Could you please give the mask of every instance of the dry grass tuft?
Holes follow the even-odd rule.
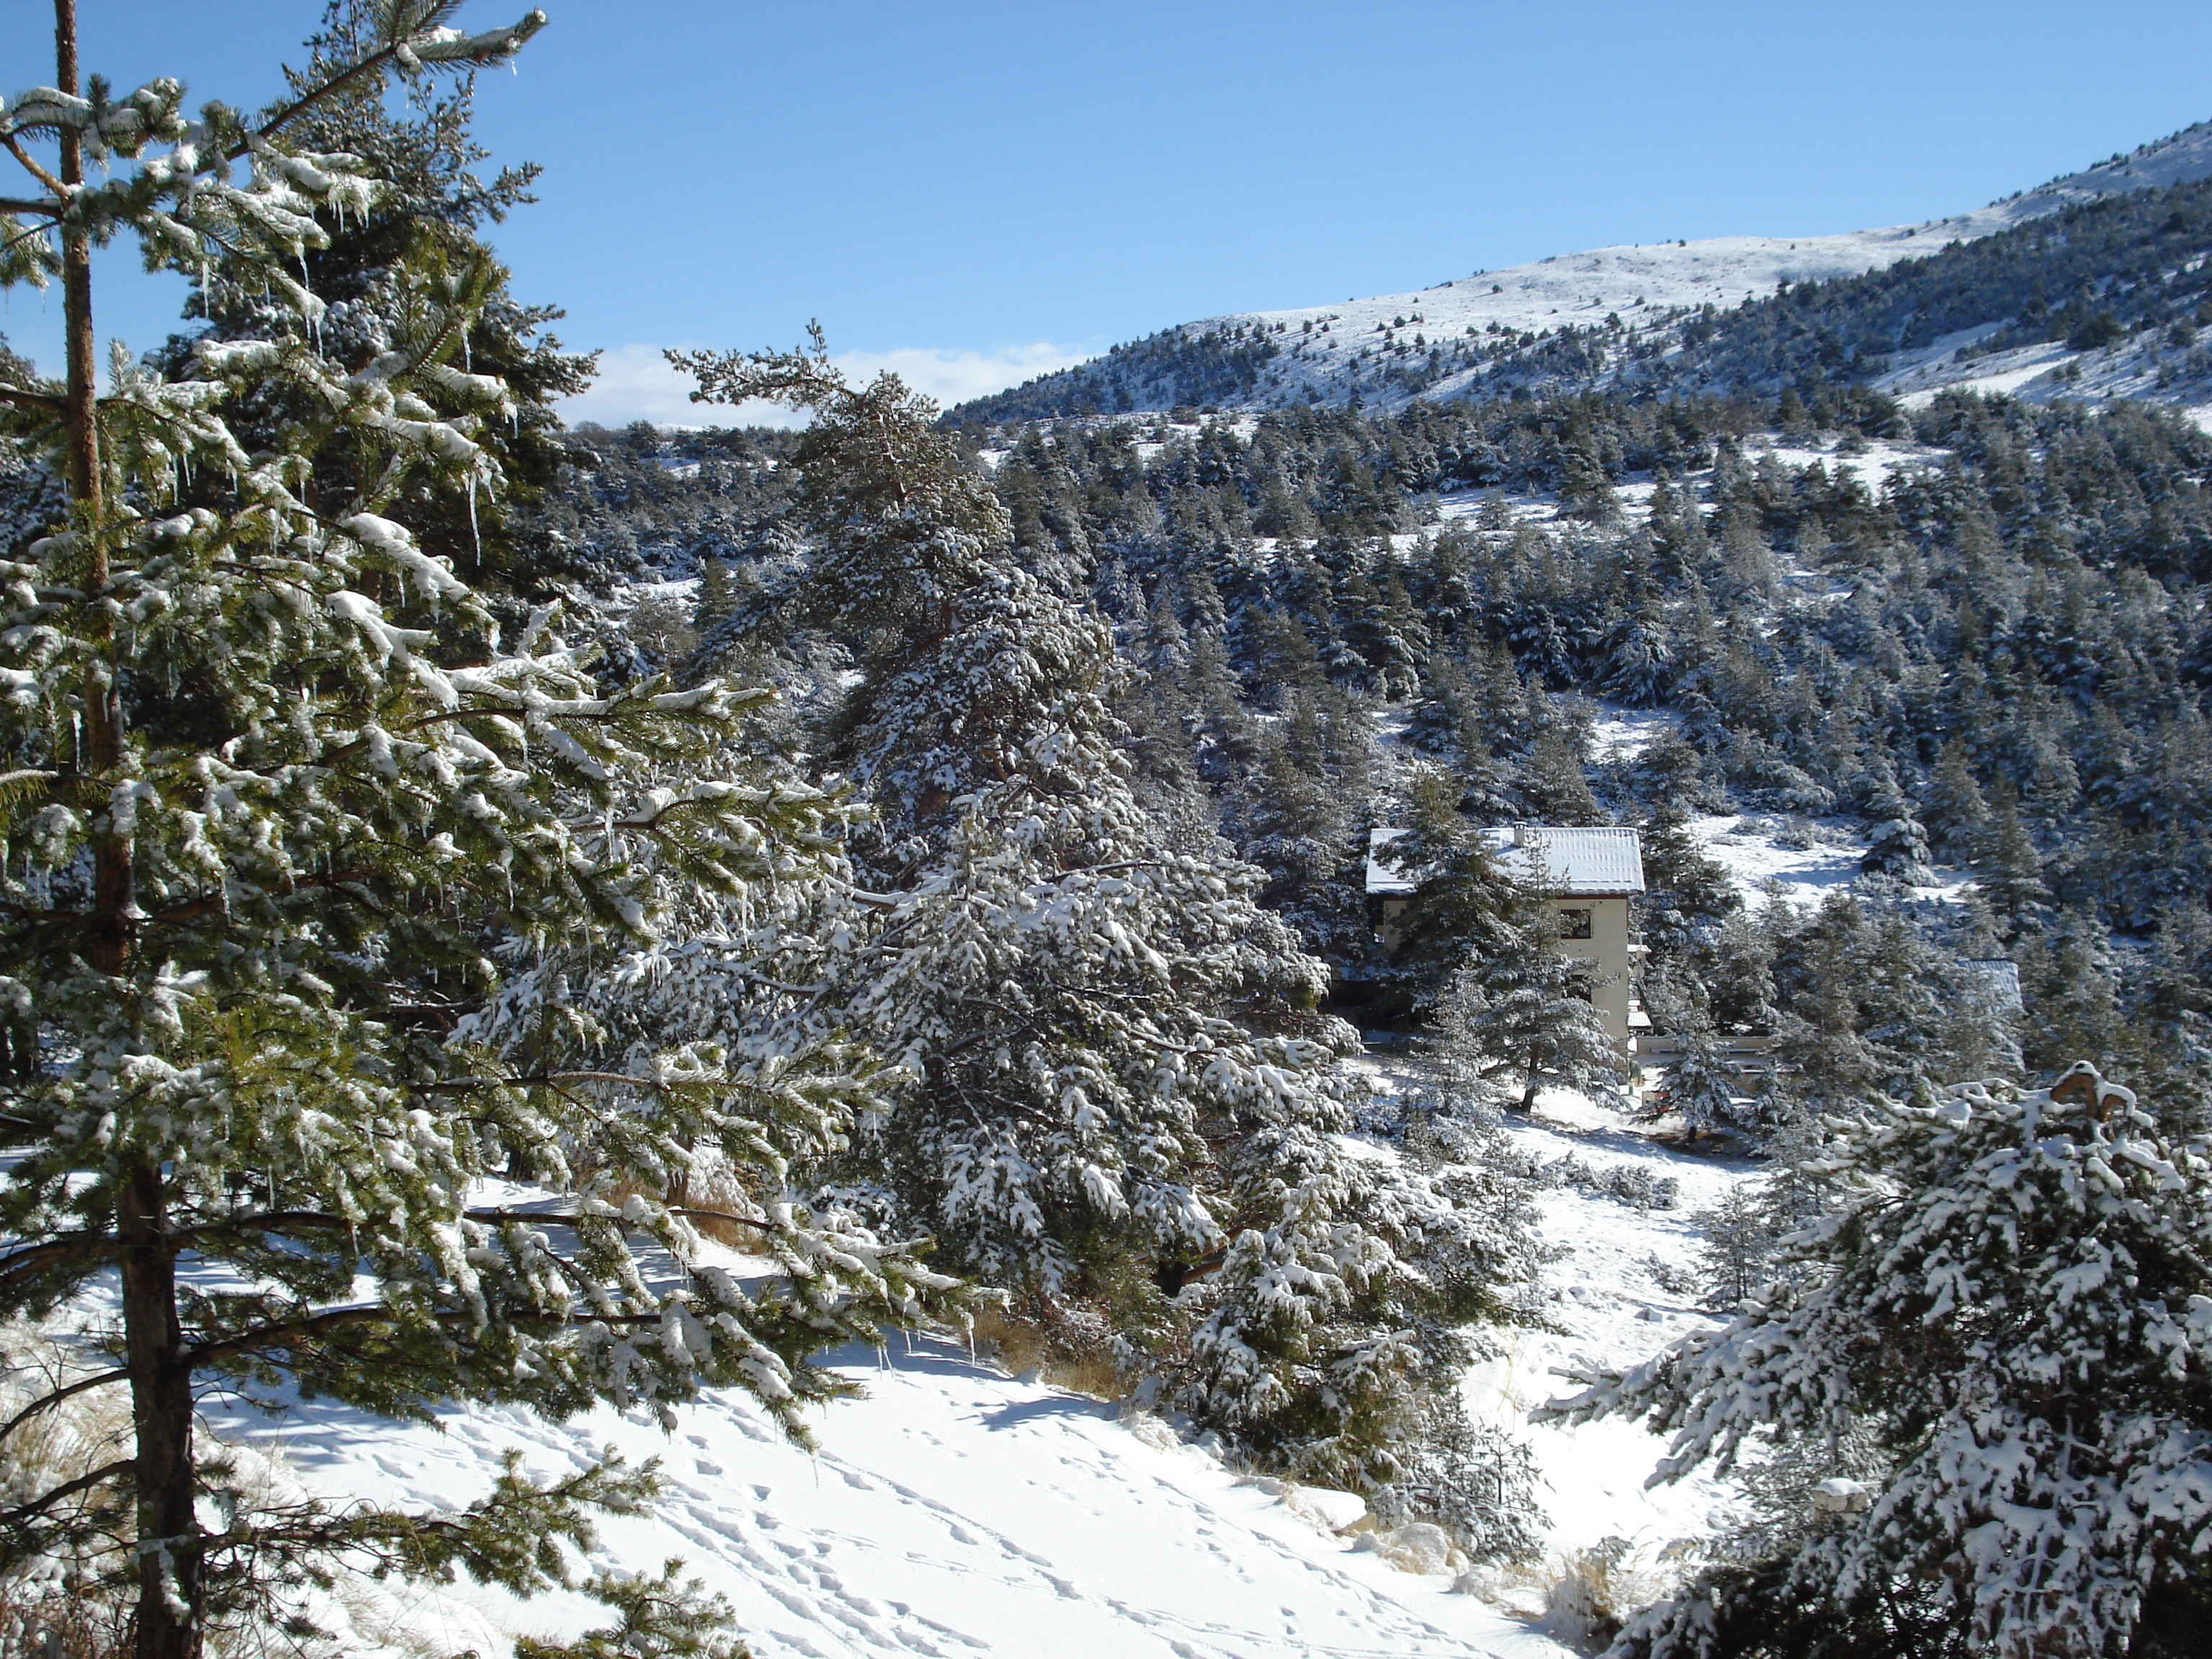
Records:
[[[1067,1316],[1070,1310],[1060,1310],[1062,1316],[1047,1323],[994,1306],[977,1310],[973,1331],[978,1352],[988,1352],[997,1364],[1011,1376],[1033,1372],[1047,1385],[1107,1401],[1119,1400],[1126,1391],[1123,1378],[1090,1319]]]
[[[100,1524],[105,1535],[68,1557],[45,1554],[10,1562],[0,1571],[0,1654],[40,1656],[58,1652],[62,1659],[105,1659],[127,1651],[130,1596],[114,1582],[134,1543],[127,1507]],[[126,1454],[132,1432],[127,1392],[119,1387],[95,1389],[26,1422],[0,1444],[0,1508],[26,1504]],[[61,1346],[39,1334],[19,1328],[0,1332],[0,1416],[10,1416],[53,1387],[69,1382],[83,1369]],[[106,1490],[96,1487],[47,1511],[54,1519],[94,1518],[112,1502]]]
[[[702,1156],[696,1166],[665,1188],[652,1187],[629,1176],[619,1179],[605,1194],[606,1200],[620,1207],[631,1196],[641,1195],[684,1212],[680,1218],[703,1238],[747,1252],[759,1249],[763,1237],[759,1229],[742,1222],[702,1212],[727,1211],[741,1216],[755,1209],[752,1201],[730,1170],[712,1157]]]
[[[1600,1653],[1611,1644],[1632,1615],[1668,1592],[1674,1576],[1624,1538],[1608,1538],[1589,1549],[1565,1552],[1556,1558],[1548,1577],[1541,1626],[1562,1642],[1589,1653]]]

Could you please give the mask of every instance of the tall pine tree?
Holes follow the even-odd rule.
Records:
[[[825,743],[860,782],[878,816],[854,840],[874,920],[850,949],[840,1007],[904,1073],[894,1110],[851,1160],[851,1179],[884,1182],[895,1211],[933,1231],[959,1265],[1011,1290],[1017,1314],[1066,1339],[1106,1346],[1251,1458],[1310,1478],[1371,1489],[1410,1472],[1404,1446],[1425,1413],[1443,1412],[1467,1346],[1458,1328],[1494,1296],[1498,1262],[1476,1267],[1449,1194],[1413,1172],[1382,1182],[1340,1143],[1354,1087],[1335,1061],[1358,1042],[1349,1026],[1317,1012],[1328,972],[1256,899],[1263,878],[1215,837],[1156,811],[1133,781],[1116,708],[1125,675],[1106,624],[1024,567],[992,489],[933,423],[935,408],[890,375],[853,387],[829,363],[818,334],[807,351],[678,356],[708,401],[778,400],[813,416],[801,453],[812,562],[763,602],[763,619],[799,603],[860,645],[861,673]]]
[[[88,1552],[88,1596],[125,1596],[140,1659],[194,1659],[214,1629],[284,1622],[334,1554],[355,1550],[416,1571],[464,1567],[527,1593],[561,1581],[559,1538],[581,1539],[591,1505],[634,1506],[652,1481],[615,1468],[544,1486],[510,1473],[471,1510],[443,1516],[307,1505],[264,1516],[195,1425],[202,1391],[273,1384],[395,1415],[476,1397],[562,1413],[601,1400],[662,1408],[708,1383],[749,1389],[799,1436],[801,1407],[842,1388],[808,1358],[828,1345],[921,1319],[951,1286],[898,1242],[817,1227],[782,1188],[793,1154],[846,1136],[866,1084],[842,1054],[794,1054],[790,1079],[765,1079],[731,1041],[639,1042],[635,1032],[537,1018],[526,965],[550,946],[615,957],[650,945],[684,896],[704,892],[737,916],[833,878],[835,801],[719,752],[745,698],[722,685],[602,687],[553,609],[514,635],[407,522],[421,501],[495,489],[501,472],[485,433],[514,407],[505,386],[456,362],[489,295],[402,258],[392,270],[416,299],[368,340],[317,340],[320,301],[293,276],[331,216],[373,211],[385,187],[351,155],[296,148],[295,124],[387,69],[503,62],[544,20],[471,36],[445,26],[451,7],[397,0],[328,78],[253,124],[217,104],[188,120],[177,82],[82,93],[70,0],[59,0],[58,82],[9,106],[10,145],[41,191],[15,208],[9,279],[60,275],[68,353],[64,382],[0,386],[68,483],[67,517],[5,568],[5,741],[14,766],[0,792],[0,981],[19,1023],[0,1118],[16,1155],[0,1176],[0,1316],[47,1315],[112,1273],[119,1293],[68,1370],[34,1388],[0,1436],[27,1432],[95,1390],[129,1394],[131,1437],[124,1455],[58,1487],[9,1495],[0,1572]],[[117,363],[106,396],[95,386],[91,245],[121,234],[216,293],[266,288],[292,310],[270,337],[213,337],[166,369]],[[776,1265],[749,1285],[714,1264],[669,1188],[706,1153],[741,1171],[754,1201],[728,1212]],[[551,1206],[512,1208],[482,1187],[495,1174],[541,1182]]]

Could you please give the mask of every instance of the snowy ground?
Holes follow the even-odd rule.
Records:
[[[1553,1091],[1540,1097],[1533,1120],[1508,1117],[1505,1132],[1519,1148],[1548,1164],[1567,1157],[1599,1170],[1633,1165],[1678,1183],[1679,1194],[1669,1208],[1646,1211],[1568,1184],[1548,1188],[1539,1199],[1543,1237],[1557,1256],[1547,1270],[1545,1317],[1557,1330],[1503,1333],[1503,1353],[1471,1369],[1465,1387],[1475,1416],[1508,1427],[1528,1441],[1544,1480],[1550,1549],[1560,1554],[1589,1549],[1610,1538],[1627,1538],[1647,1563],[1683,1542],[1704,1539],[1729,1524],[1736,1501],[1732,1484],[1702,1476],[1645,1489],[1664,1444],[1634,1422],[1612,1421],[1570,1426],[1528,1424],[1527,1413],[1547,1400],[1576,1389],[1562,1372],[1634,1363],[1715,1319],[1685,1287],[1698,1284],[1699,1215],[1757,1170],[1747,1159],[1696,1154],[1653,1140],[1645,1124],[1572,1093]],[[1380,1086],[1393,1087],[1404,1066],[1380,1058],[1366,1064]],[[1377,1054],[1395,1057],[1395,1043]]]
[[[1752,1164],[1668,1150],[1574,1096],[1553,1095],[1540,1101],[1536,1122],[1509,1130],[1521,1144],[1548,1162],[1567,1154],[1599,1169],[1633,1163],[1678,1181],[1680,1190],[1674,1208],[1646,1212],[1571,1186],[1551,1189],[1540,1200],[1545,1237],[1562,1255],[1549,1270],[1547,1315],[1561,1329],[1519,1334],[1504,1358],[1477,1368],[1469,1378],[1470,1405],[1520,1429],[1530,1443],[1547,1482],[1553,1548],[1585,1550],[1612,1536],[1631,1539],[1648,1559],[1681,1540],[1704,1538],[1726,1524],[1734,1505],[1733,1486],[1702,1475],[1649,1491],[1644,1486],[1663,1446],[1635,1422],[1613,1421],[1566,1427],[1525,1423],[1528,1410],[1571,1388],[1559,1371],[1639,1361],[1712,1319],[1681,1286],[1697,1284],[1698,1214],[1717,1204],[1728,1188],[1754,1172]]]
[[[605,1412],[560,1428],[513,1410],[455,1409],[434,1430],[309,1408],[277,1422],[236,1417],[222,1425],[229,1437],[280,1449],[304,1482],[322,1492],[422,1505],[460,1504],[479,1492],[509,1447],[541,1476],[572,1469],[605,1444],[662,1461],[669,1488],[653,1518],[607,1523],[602,1563],[639,1567],[675,1554],[736,1607],[738,1624],[760,1659],[896,1655],[1097,1656],[1099,1659],[1271,1659],[1271,1656],[1498,1656],[1504,1659],[1554,1659],[1565,1651],[1525,1622],[1452,1588],[1452,1577],[1403,1573],[1334,1534],[1310,1506],[1244,1480],[1152,1419],[1001,1374],[955,1346],[922,1342],[908,1352],[845,1356],[870,1396],[824,1411],[817,1455],[789,1447],[746,1401],[723,1396],[685,1409],[672,1436]],[[501,1594],[465,1587],[416,1594],[389,1613],[446,1652],[472,1645],[496,1652],[501,1632],[578,1629],[595,1609],[544,1602],[517,1608]]]
[[[1817,905],[1833,892],[1847,889],[1859,872],[1859,862],[1866,849],[1864,842],[1808,824],[1789,826],[1772,819],[1730,814],[1698,818],[1692,826],[1708,854],[1728,869],[1747,902],[1756,906],[1777,896],[1798,905]]]

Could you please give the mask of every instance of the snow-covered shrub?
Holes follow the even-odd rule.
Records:
[[[1437,1395],[1415,1431],[1395,1478],[1370,1494],[1367,1501],[1379,1527],[1395,1528],[1411,1522],[1428,1522],[1443,1528],[1468,1558],[1479,1562],[1523,1560],[1539,1550],[1541,1509],[1536,1496],[1537,1470],[1527,1443],[1498,1425],[1472,1421],[1456,1395]]]
[[[2203,1146],[2169,1139],[2129,1093],[2081,1065],[2045,1091],[1964,1084],[1929,1104],[1874,1103],[1864,1116],[1833,1121],[1826,1155],[1805,1168],[1829,1188],[1830,1211],[1782,1243],[1777,1281],[1723,1330],[1697,1333],[1634,1370],[1590,1376],[1590,1389],[1540,1413],[1554,1420],[1636,1413],[1674,1437],[1656,1481],[1711,1463],[1724,1471],[1758,1448],[1800,1461],[1799,1487],[1820,1469],[1867,1484],[1869,1507],[1765,1516],[1735,1553],[1637,1619],[1613,1650],[1629,1659],[1722,1659],[1722,1656],[2040,1656],[2182,1650],[2168,1632],[2205,1629],[2203,1565],[2212,1536],[2212,1163]]]
[[[1646,1210],[1672,1209],[1680,1200],[1680,1181],[1675,1177],[1660,1175],[1643,1163],[1595,1167],[1571,1152],[1543,1165],[1542,1173],[1552,1184],[1570,1186],[1616,1200],[1632,1208]]]
[[[1655,1252],[1646,1254],[1643,1264],[1644,1270],[1664,1294],[1677,1297],[1692,1297],[1705,1288],[1707,1282],[1704,1275],[1692,1272],[1676,1262]]]

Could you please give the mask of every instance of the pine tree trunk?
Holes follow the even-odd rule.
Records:
[[[137,1659],[197,1659],[201,1649],[191,1379],[176,1301],[175,1267],[159,1166],[142,1162],[126,1169],[118,1190],[116,1223],[120,1244],[125,1356],[132,1390],[140,1588],[135,1621]],[[68,444],[68,483],[78,532],[86,540],[85,589],[98,595],[109,581],[100,459],[89,240],[82,229],[64,226],[61,238],[67,375],[64,422]],[[119,979],[130,973],[135,900],[131,844],[105,811],[94,821],[94,892],[86,955],[94,970]],[[110,649],[94,653],[82,685],[84,745],[78,764],[94,778],[112,779],[122,759],[120,686],[112,658],[112,632],[96,623]],[[75,0],[55,0],[58,87],[72,97],[80,92]],[[64,128],[59,138],[59,179],[66,187],[84,183],[82,137]]]
[[[193,1407],[191,1383],[177,1309],[174,1248],[169,1241],[160,1170],[142,1163],[129,1171],[118,1193],[118,1233],[124,1249],[122,1282],[126,1362],[132,1391],[136,1446],[137,1518],[140,1554],[135,1659],[198,1659],[200,1650],[200,1581],[192,1444]]]
[[[62,238],[67,378],[64,422],[68,441],[69,487],[80,533],[87,538],[86,591],[97,595],[109,580],[100,452],[89,240],[82,229],[64,228]],[[102,813],[95,823],[94,903],[88,956],[96,970],[118,976],[127,969],[134,886],[131,842],[114,832],[109,814]],[[83,684],[84,750],[78,763],[95,778],[112,775],[121,757],[120,689],[112,663],[102,653],[88,665]],[[70,96],[79,92],[75,0],[56,0],[58,83]],[[67,187],[83,184],[82,140],[72,129],[60,134],[60,179]]]

